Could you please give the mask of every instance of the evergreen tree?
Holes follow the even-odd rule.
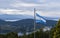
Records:
[[[17,33],[13,32],[9,33],[6,35],[6,38],[18,38],[18,37]]]
[[[55,27],[51,30],[51,38],[60,38],[60,20],[59,20]]]
[[[50,38],[53,38],[54,33],[56,28],[55,27],[51,29],[50,34]]]
[[[0,34],[0,38],[6,38],[5,35]]]
[[[60,19],[56,25],[56,27],[53,38],[60,38]]]

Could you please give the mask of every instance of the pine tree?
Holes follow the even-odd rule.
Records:
[[[51,29],[50,34],[50,38],[54,38],[53,37],[55,31],[55,27]]]
[[[6,35],[6,38],[18,38],[18,37],[17,33],[13,32],[9,33]]]
[[[55,30],[53,34],[54,34],[53,37],[54,38],[60,38],[60,19],[56,25]]]

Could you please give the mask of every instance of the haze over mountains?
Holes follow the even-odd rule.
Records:
[[[0,25],[1,29],[0,27],[0,33],[5,33],[14,31],[19,32],[23,32],[21,33],[26,32],[30,32],[34,31],[34,17],[30,15],[19,15],[21,14],[17,15],[7,14],[0,14]],[[48,18],[50,17],[45,17],[41,16],[41,17],[46,18],[46,24],[37,23],[36,28],[37,29],[39,29],[43,26],[48,27],[52,27],[50,28],[54,27],[54,25],[58,22],[56,20],[52,20],[55,18],[51,19]],[[23,28],[24,28],[24,29],[23,30]]]
[[[26,19],[30,19],[28,18],[32,19],[33,17],[29,15],[23,15],[19,14],[21,15],[17,15],[5,14],[0,14],[0,19],[7,20],[13,20],[11,21],[16,20]]]
[[[7,14],[0,14],[0,19],[7,21],[15,21],[25,19],[34,19],[34,16],[28,15],[20,15],[22,14],[17,15]],[[42,16],[44,18],[47,20],[58,20],[60,18],[55,18]]]
[[[24,19],[16,21],[11,21],[13,22],[9,21],[5,21],[0,19],[0,25],[1,29],[0,27],[0,33],[5,33],[14,31],[12,32],[20,32],[24,33],[25,32],[32,32],[34,29],[34,20],[32,19]],[[46,20],[46,24],[45,25],[43,24],[38,23],[37,22],[36,29],[39,29],[43,26],[50,27],[54,27],[54,25],[58,22],[56,21],[50,20]],[[24,29],[23,30],[23,28],[24,28]]]

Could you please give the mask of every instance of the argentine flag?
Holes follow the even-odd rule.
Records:
[[[45,18],[36,13],[36,23],[45,24],[46,24],[46,22]]]

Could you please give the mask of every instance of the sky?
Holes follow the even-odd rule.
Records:
[[[54,18],[58,18],[59,20],[60,16],[60,0],[0,0],[0,14],[16,14],[14,15],[18,14],[22,14],[25,15],[23,14],[32,15],[33,17],[34,13],[34,7],[36,9],[36,13],[37,13],[42,16]]]

